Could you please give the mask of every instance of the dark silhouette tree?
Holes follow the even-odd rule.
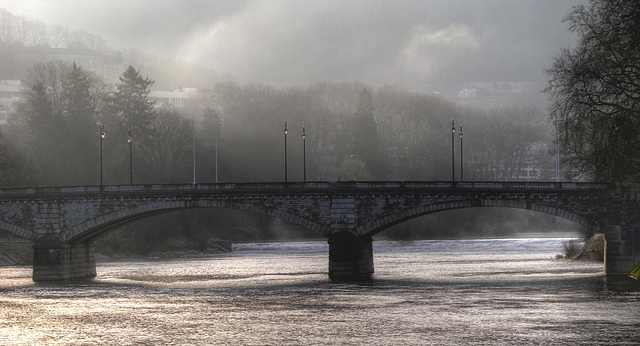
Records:
[[[162,108],[157,113],[157,115],[152,124],[157,136],[154,138],[151,153],[150,167],[151,176],[154,182],[165,183],[189,181],[192,164],[192,129],[191,122],[177,113],[174,109],[168,108]]]
[[[551,115],[558,128],[564,160],[573,168],[575,173],[585,173],[595,180],[615,181],[636,180],[640,178],[640,96],[640,2],[625,0],[592,0],[588,6],[578,6],[566,18],[570,30],[579,35],[579,43],[574,49],[563,49],[548,72],[551,77],[547,90],[551,100]]]
[[[26,103],[20,106],[16,112],[16,117],[12,123],[12,132],[22,133],[21,148],[23,170],[33,171],[36,166],[41,173],[23,174],[23,184],[73,185],[96,184],[98,163],[97,148],[98,143],[97,122],[98,102],[102,88],[102,81],[93,74],[86,72],[77,65],[59,61],[34,64],[24,79]],[[38,176],[36,180],[29,180],[29,176]]]
[[[150,88],[154,82],[148,78],[143,78],[138,71],[134,67],[130,65],[119,78],[120,82],[116,84],[116,89],[113,96],[113,105],[116,112],[120,117],[123,128],[130,129],[142,144],[153,137],[153,130],[152,125],[155,116],[154,107],[155,102],[149,100],[148,96],[150,92]]]
[[[25,112],[28,129],[28,137],[27,144],[37,163],[42,169],[44,175],[40,181],[24,181],[23,184],[28,185],[44,184],[49,185],[66,185],[74,183],[75,177],[68,170],[72,166],[68,152],[70,145],[68,129],[57,104],[54,91],[52,78],[37,78],[45,75],[33,73],[26,83],[26,107]],[[43,64],[40,68],[46,68]]]
[[[95,87],[95,80],[79,66],[74,63],[63,82],[64,106],[64,117],[73,142],[68,149],[70,157],[74,161],[73,165],[79,170],[77,184],[86,184],[95,183],[95,172],[98,166],[98,159],[97,155],[99,138],[96,134],[97,114],[98,88]]]
[[[133,163],[136,168],[136,180],[142,182],[149,182],[155,174],[149,170],[153,165],[150,161],[155,144],[154,139],[158,136],[153,124],[156,116],[154,108],[155,101],[149,101],[150,88],[155,81],[143,77],[133,66],[129,66],[119,78],[119,83],[115,84],[116,89],[109,101],[109,110],[104,116],[105,130],[108,139],[104,142],[110,146],[109,155],[109,174],[118,182],[122,183],[126,181],[125,177],[128,172],[128,144],[126,140],[130,129],[134,150]]]

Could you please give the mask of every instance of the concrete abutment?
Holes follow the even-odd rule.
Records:
[[[628,274],[640,259],[640,244],[637,230],[624,231],[621,226],[615,226],[609,226],[605,234],[605,256],[604,270],[606,274]]]

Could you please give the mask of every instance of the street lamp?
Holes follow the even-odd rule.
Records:
[[[451,137],[452,149],[452,181],[455,181],[455,158],[454,143],[455,127],[454,123],[454,119],[452,119]]]
[[[193,170],[193,183],[195,186],[196,182],[196,165],[195,146],[195,115],[193,115],[192,118],[192,150]]]
[[[218,126],[219,126],[218,122],[216,122],[215,127],[215,182],[218,183]]]
[[[304,167],[303,174],[303,181],[306,182],[306,139],[305,126],[302,126],[302,130],[303,148],[303,169]]]
[[[102,188],[103,182],[103,141],[106,135],[104,131],[104,125],[100,123],[100,185]]]
[[[463,128],[461,124],[460,126],[460,135],[459,133],[460,141],[460,154],[461,152],[460,159],[460,163],[461,161],[460,167],[460,171],[461,177],[460,181],[463,181]]]
[[[130,184],[133,184],[132,162],[132,142],[131,129],[128,129],[128,133],[127,142],[129,143],[129,147],[130,169]]]
[[[285,184],[287,181],[287,136],[288,132],[287,127],[287,122],[285,119],[284,126],[284,166],[285,170],[284,174],[284,178]]]

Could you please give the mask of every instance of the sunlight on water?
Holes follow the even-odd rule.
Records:
[[[561,239],[515,239],[511,240],[474,240],[458,241],[374,242],[375,276],[369,283],[333,283],[327,279],[328,247],[326,242],[236,244],[233,253],[171,260],[107,262],[98,264],[98,278],[90,281],[37,284],[31,282],[31,267],[1,267],[0,273],[0,345],[62,344],[428,344],[543,344],[634,343],[639,325],[640,285],[631,279],[602,276],[602,263],[576,262],[552,259],[561,249]]]

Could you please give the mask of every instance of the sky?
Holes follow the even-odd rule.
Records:
[[[587,0],[348,0],[307,1],[281,0],[190,0],[0,0],[0,6],[16,15],[38,20],[50,25],[59,24],[72,29],[81,29],[103,37],[111,48],[122,50],[136,49],[149,54],[203,64],[214,69],[220,74],[240,81],[282,86],[304,85],[318,82],[358,81],[379,86],[392,83],[410,88],[456,82],[544,81],[548,79],[544,72],[561,49],[575,44],[576,38],[562,21],[575,5],[587,4]]]

